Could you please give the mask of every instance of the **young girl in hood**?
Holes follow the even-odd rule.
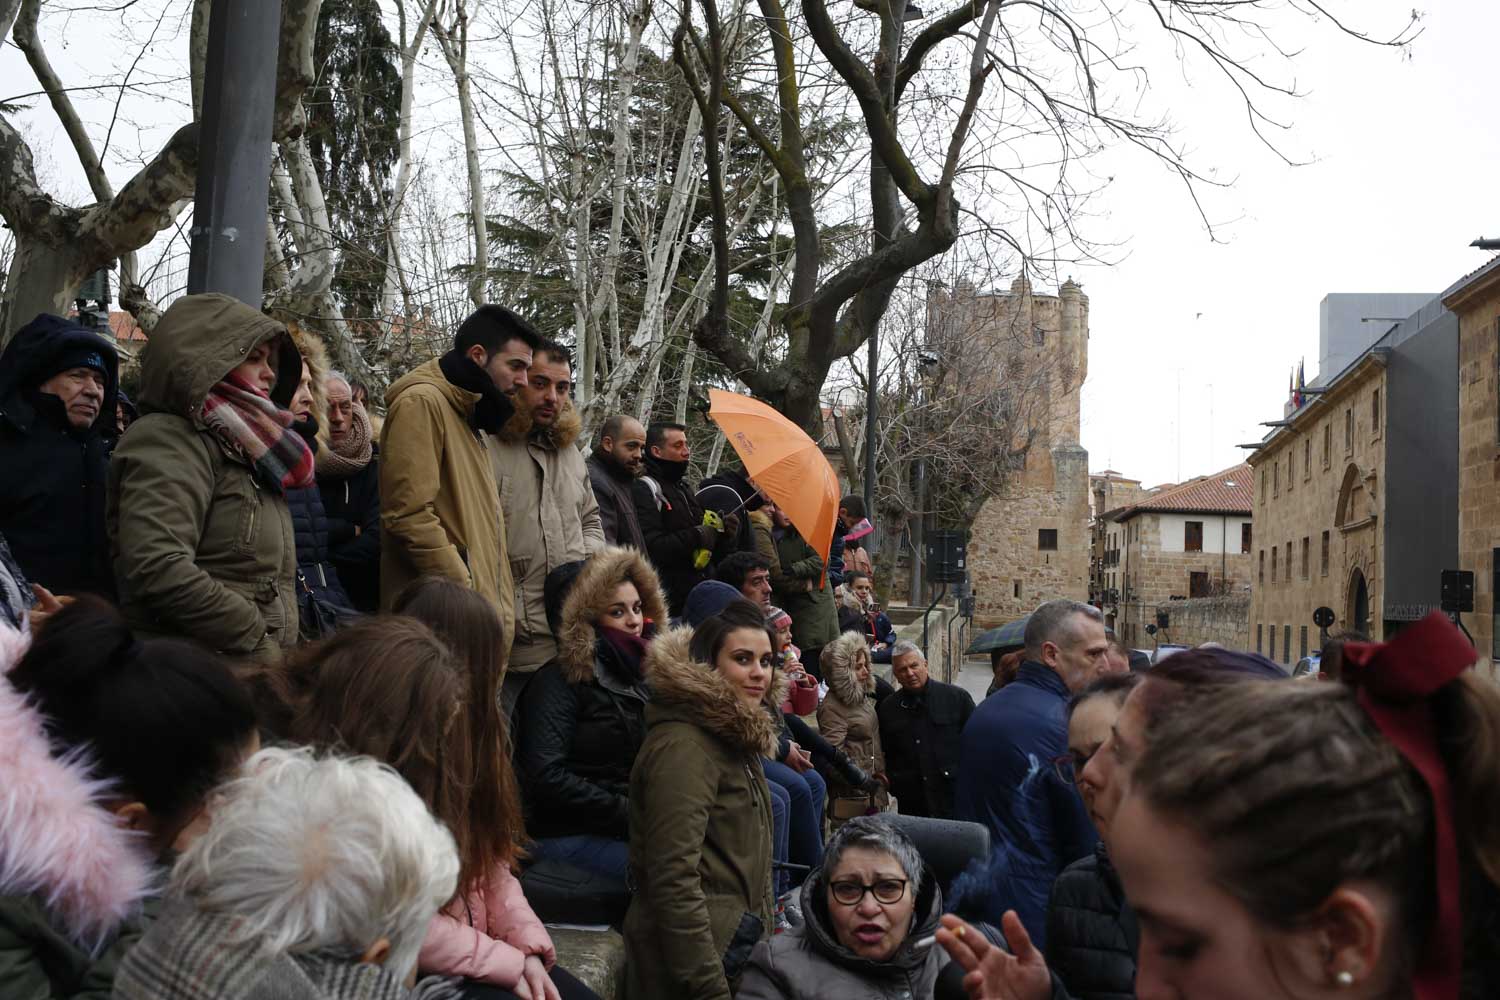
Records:
[[[115,610],[100,600],[83,596],[56,614],[33,640],[0,625],[0,823],[0,996],[34,998],[108,996],[119,959],[138,935],[140,910],[154,883],[156,866],[191,842],[204,826],[206,798],[259,745],[251,701],[223,661],[193,644],[169,639],[138,641]]]
[[[650,695],[644,679],[644,660],[658,623],[666,621],[667,609],[657,574],[640,552],[631,547],[610,547],[582,563],[565,564],[549,573],[545,587],[548,622],[558,639],[558,657],[540,669],[525,690],[518,714],[517,764],[526,794],[528,830],[536,840],[533,853],[540,859],[556,860],[625,880],[628,863],[630,771],[645,735],[645,709]]]

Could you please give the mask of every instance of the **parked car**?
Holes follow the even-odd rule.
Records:
[[[1310,677],[1317,678],[1321,671],[1321,653],[1314,653],[1309,656],[1305,657],[1298,661],[1292,672],[1293,678]]]
[[[1159,663],[1167,657],[1175,653],[1192,648],[1190,646],[1179,644],[1163,644],[1158,646],[1151,654],[1151,661],[1153,665]]]

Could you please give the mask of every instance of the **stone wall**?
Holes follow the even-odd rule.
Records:
[[[1257,476],[1251,577],[1254,581],[1248,619],[1249,647],[1254,651],[1259,628],[1263,653],[1286,665],[1294,665],[1300,654],[1302,628],[1309,628],[1309,648],[1316,648],[1318,632],[1311,622],[1314,610],[1322,605],[1333,609],[1337,620],[1330,632],[1379,630],[1382,618],[1383,536],[1379,526],[1385,480],[1384,426],[1373,426],[1372,394],[1385,388],[1385,367],[1370,363],[1339,380],[1287,429],[1248,459]],[[1364,622],[1353,621],[1358,581],[1364,580],[1370,613]],[[1302,539],[1308,541],[1308,572],[1301,572]],[[1322,557],[1322,537],[1327,533],[1329,549],[1326,569]],[[1352,417],[1352,440],[1346,448],[1346,422]],[[1340,496],[1346,497],[1343,523],[1339,521]],[[1323,447],[1325,435],[1330,443],[1326,462]],[[1272,632],[1278,637],[1273,650],[1269,639]],[[1290,567],[1286,556],[1290,542],[1292,555]]]
[[[1158,632],[1154,639],[1160,643],[1193,646],[1212,641],[1230,649],[1245,650],[1254,648],[1247,624],[1251,598],[1249,593],[1240,592],[1229,596],[1172,601],[1151,605],[1140,605],[1137,613],[1144,613],[1153,623],[1158,610],[1168,612],[1170,625],[1167,630]],[[1134,644],[1135,648],[1151,649],[1152,641],[1142,633],[1147,642]]]
[[[1230,553],[1164,551],[1161,535],[1162,514],[1144,512],[1120,524],[1119,529],[1125,534],[1119,570],[1125,584],[1119,588],[1125,598],[1117,607],[1114,626],[1122,641],[1134,648],[1148,648],[1151,642],[1144,627],[1154,622],[1157,605],[1177,607],[1187,602],[1170,599],[1190,596],[1191,572],[1205,572],[1215,594],[1245,601],[1247,611],[1253,554],[1238,553],[1237,526]],[[1216,532],[1223,515],[1205,513],[1202,517],[1207,535],[1211,521]]]
[[[1500,273],[1491,273],[1487,280],[1482,277],[1460,296],[1449,297],[1444,303],[1459,316],[1459,555],[1461,568],[1475,572],[1475,613],[1463,617],[1482,659],[1492,670],[1500,657],[1495,656],[1497,601],[1494,584],[1496,568],[1494,552],[1500,545],[1500,385],[1497,381],[1497,342],[1500,338]]]

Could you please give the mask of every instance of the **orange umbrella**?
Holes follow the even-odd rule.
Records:
[[[831,545],[840,496],[838,478],[819,447],[802,429],[768,405],[747,396],[711,389],[709,417],[719,426],[743,462],[748,476],[781,508],[807,542],[826,559]]]

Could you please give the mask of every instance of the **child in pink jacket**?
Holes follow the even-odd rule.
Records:
[[[423,973],[459,976],[513,990],[524,979],[528,959],[551,970],[555,962],[555,951],[550,936],[525,899],[519,882],[506,865],[495,868],[488,879],[451,903],[445,911],[433,918],[421,948],[418,964]]]

